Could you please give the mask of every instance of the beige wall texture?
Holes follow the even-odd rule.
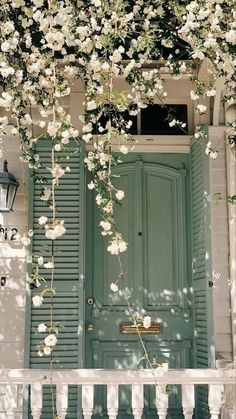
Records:
[[[0,368],[22,368],[24,365],[24,334],[25,312],[25,271],[26,251],[23,245],[17,240],[10,240],[12,228],[17,228],[20,234],[27,230],[27,189],[25,181],[26,175],[25,169],[19,158],[20,152],[19,148],[20,144],[18,139],[12,137],[10,126],[8,135],[4,136],[3,143],[5,148],[3,157],[0,161],[1,167],[4,159],[8,160],[8,166],[9,172],[13,174],[20,183],[16,196],[14,207],[14,211],[10,213],[0,213],[0,222],[1,226],[7,229],[7,241],[1,234],[0,243],[0,277],[6,277],[6,286],[0,286]]]
[[[232,333],[231,310],[231,282],[229,268],[229,236],[228,213],[228,205],[226,199],[227,193],[227,179],[229,174],[227,173],[226,156],[227,148],[225,146],[225,127],[217,126],[209,127],[209,138],[212,143],[212,148],[218,150],[218,157],[214,160],[210,158],[210,177],[211,223],[212,259],[212,279],[214,284],[213,289],[213,295],[214,303],[213,307],[214,325],[214,329],[216,352],[217,357],[229,360],[232,360]],[[214,198],[214,194],[220,193],[222,199]]]

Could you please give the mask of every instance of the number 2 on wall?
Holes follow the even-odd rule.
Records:
[[[0,239],[3,240],[16,240],[16,234],[18,233],[18,229],[14,227],[9,232],[7,228],[8,227],[2,227],[0,224]]]

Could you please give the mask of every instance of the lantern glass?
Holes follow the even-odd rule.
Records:
[[[6,206],[8,191],[8,185],[4,184],[0,184],[0,211],[4,211],[6,210]]]
[[[0,173],[0,212],[8,212],[12,211],[12,209],[17,189],[19,185],[14,176],[9,173],[8,172],[7,167],[7,163],[5,160],[4,165],[4,169],[2,173]]]

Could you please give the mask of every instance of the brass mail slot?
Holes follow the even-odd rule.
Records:
[[[120,333],[123,334],[138,334],[138,332],[139,331],[140,334],[160,334],[161,332],[161,324],[159,323],[151,323],[151,326],[148,328],[144,328],[144,326],[140,324],[139,326],[138,324],[138,330],[137,332],[137,326],[131,323],[121,323],[120,326]]]

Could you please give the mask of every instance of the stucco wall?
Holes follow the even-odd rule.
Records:
[[[5,146],[4,157],[0,161],[1,167],[4,159],[8,160],[8,169],[17,179],[20,183],[17,193],[14,206],[14,212],[10,213],[0,213],[0,223],[2,227],[7,228],[8,232],[8,239],[1,237],[0,246],[0,277],[6,277],[6,286],[0,286],[0,368],[22,368],[24,365],[24,334],[25,312],[25,260],[26,252],[24,246],[18,241],[10,240],[11,233],[11,229],[15,227],[21,233],[27,230],[27,195],[26,197],[27,188],[25,182],[26,176],[24,167],[19,158],[20,153],[19,148],[19,141],[11,135],[9,130],[9,135],[5,136],[3,141]]]

